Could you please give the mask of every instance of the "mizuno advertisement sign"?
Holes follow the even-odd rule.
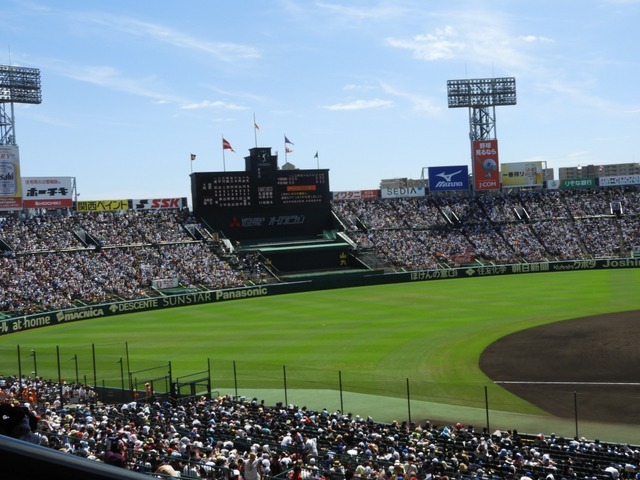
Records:
[[[469,181],[468,166],[447,166],[445,167],[429,167],[428,170],[429,190],[433,192],[438,191],[465,190],[469,190]]]

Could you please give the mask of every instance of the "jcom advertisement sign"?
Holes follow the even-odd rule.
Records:
[[[429,190],[432,191],[469,190],[469,183],[468,166],[463,166],[429,167],[428,170]]]
[[[474,140],[472,144],[473,152],[473,166],[474,186],[475,190],[498,190],[500,187],[500,181],[498,151],[498,143],[496,138],[489,140]]]

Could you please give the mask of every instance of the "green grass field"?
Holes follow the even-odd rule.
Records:
[[[640,268],[583,272],[546,273],[408,283],[273,296],[170,309],[91,320],[13,334],[0,338],[3,374],[18,373],[18,347],[22,371],[27,374],[35,368],[31,351],[36,351],[38,375],[57,380],[57,348],[60,353],[61,377],[74,381],[76,358],[79,378],[93,383],[92,343],[95,347],[97,382],[121,386],[120,358],[138,382],[161,375],[170,361],[174,378],[205,370],[210,361],[214,390],[263,398],[269,402],[286,400],[316,408],[340,408],[346,398],[345,410],[384,421],[406,416],[410,408],[412,418],[484,419],[486,386],[492,418],[498,423],[518,422],[523,425],[539,425],[545,413],[493,384],[478,368],[479,355],[488,345],[507,334],[546,323],[602,313],[640,309]],[[556,431],[571,427],[555,420]],[[345,395],[341,400],[337,394],[341,385]]]

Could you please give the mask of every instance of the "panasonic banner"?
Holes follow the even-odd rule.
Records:
[[[469,181],[468,166],[463,166],[429,167],[428,170],[429,190],[433,191],[469,190]]]

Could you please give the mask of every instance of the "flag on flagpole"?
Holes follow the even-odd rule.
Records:
[[[293,151],[293,150],[287,147],[285,147],[285,152],[288,153],[292,153]]]
[[[260,131],[260,127],[259,126],[255,121],[254,119],[254,128],[258,131]]]
[[[228,149],[235,153],[235,151],[229,142],[223,137],[222,140],[222,146],[223,150]]]
[[[196,154],[190,154],[190,158],[192,162],[193,161],[196,159]]]
[[[314,156],[314,158],[318,159],[319,158],[318,155],[318,151],[317,151]]]
[[[284,137],[284,142],[285,144],[289,144],[294,145],[293,142],[292,142],[288,139],[286,135]]]

